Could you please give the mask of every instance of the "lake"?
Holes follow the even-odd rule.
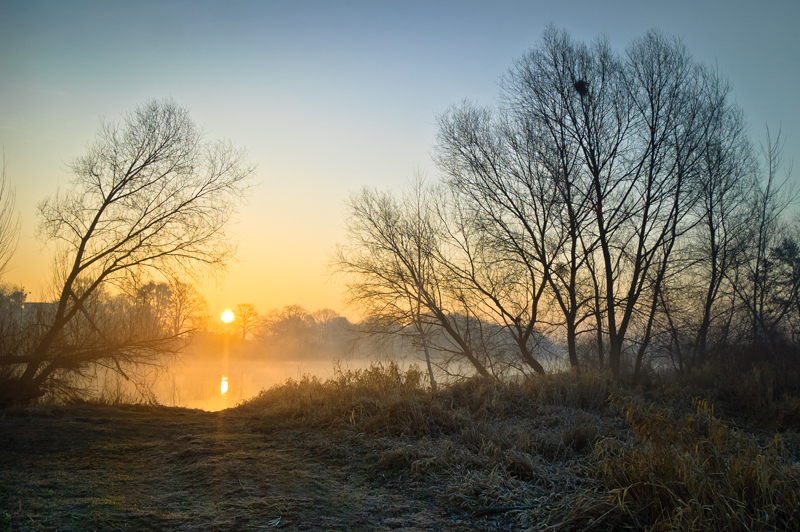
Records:
[[[218,361],[206,358],[188,361],[184,359],[175,361],[169,364],[164,372],[160,372],[152,388],[159,403],[169,406],[176,406],[216,411],[235,406],[243,401],[256,395],[262,390],[284,382],[289,378],[297,380],[304,375],[312,375],[324,380],[334,376],[334,360],[295,360],[289,361],[275,360],[267,361],[248,359],[239,359],[220,357]],[[369,359],[354,359],[340,361],[342,368],[359,369],[369,366],[375,360]]]

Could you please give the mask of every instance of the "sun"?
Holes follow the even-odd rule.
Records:
[[[222,313],[221,318],[223,322],[228,323],[232,322],[234,318],[234,314],[230,309],[226,310]]]

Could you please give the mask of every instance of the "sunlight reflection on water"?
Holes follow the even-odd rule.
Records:
[[[152,388],[159,403],[169,406],[177,406],[215,411],[235,406],[245,400],[256,396],[260,391],[285,382],[289,377],[296,380],[307,374],[324,380],[334,376],[334,365],[331,359],[295,361],[268,361],[246,358],[229,358],[226,365],[223,361],[206,358],[193,359],[189,357],[184,357],[169,364],[166,372],[162,373]],[[360,369],[368,366],[375,361],[371,359],[351,359],[342,362],[342,367],[349,369]]]

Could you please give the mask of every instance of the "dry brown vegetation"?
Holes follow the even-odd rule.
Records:
[[[765,389],[752,385],[777,374],[764,367],[727,388],[702,388],[713,372],[707,368],[688,380],[625,386],[604,374],[570,372],[505,383],[475,378],[442,386],[436,395],[425,387],[426,375],[414,366],[406,372],[393,364],[358,370],[341,370],[328,382],[309,377],[276,386],[239,407],[218,413],[139,406],[80,405],[6,410],[0,423],[0,528],[14,530],[82,529],[291,530],[684,530],[796,530],[800,525],[800,466],[796,463],[799,439],[790,422],[796,399],[776,380],[768,416],[760,420],[740,404],[768,404]],[[724,415],[699,396],[713,397],[726,410]]]
[[[800,526],[800,485],[800,469],[791,460],[780,435],[776,435],[764,446],[752,435],[737,429],[714,415],[714,409],[707,400],[695,401],[695,413],[677,419],[668,411],[651,407],[645,410],[633,400],[614,398],[625,406],[626,420],[636,436],[634,445],[626,445],[609,438],[599,441],[595,448],[592,463],[596,475],[610,489],[607,501],[610,513],[622,514],[625,520],[638,524],[653,524],[653,530],[793,530]]]
[[[643,394],[657,388],[626,390],[606,376],[587,372],[558,374],[507,384],[477,378],[449,385],[437,395],[423,389],[424,374],[414,368],[404,373],[391,364],[358,371],[344,371],[325,383],[310,377],[272,388],[247,404],[261,413],[260,428],[305,423],[325,434],[324,445],[337,451],[357,449],[377,462],[377,468],[390,477],[409,478],[421,485],[437,486],[441,503],[467,512],[481,528],[513,526],[558,530],[795,530],[800,524],[800,469],[777,432],[765,442],[716,415],[707,399],[679,405],[698,385],[672,385],[672,409],[645,406]],[[763,378],[763,368],[747,378]],[[738,386],[749,387],[746,379]]]
[[[306,530],[468,530],[442,513],[424,495],[418,496],[401,482],[376,482],[360,464],[336,460],[316,445],[318,433],[298,428],[254,433],[249,429],[251,414],[246,408],[212,412],[144,405],[70,405],[7,410],[0,420],[0,530],[18,531],[165,530],[201,531]]]

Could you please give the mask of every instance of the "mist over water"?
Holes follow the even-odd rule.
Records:
[[[299,349],[297,345],[269,346],[257,341],[246,341],[229,335],[209,334],[198,334],[177,356],[164,358],[158,367],[142,368],[138,371],[130,371],[130,381],[110,370],[98,370],[87,387],[93,395],[106,402],[139,402],[143,400],[155,401],[160,405],[217,411],[236,406],[244,401],[273,386],[283,384],[289,379],[298,380],[310,376],[325,380],[335,377],[337,370],[356,370],[365,368],[377,362],[386,363],[391,359],[404,369],[419,361],[412,355],[405,353],[381,353],[375,350],[331,349],[324,350],[317,348]]]
[[[129,381],[110,369],[99,370],[86,386],[91,395],[106,403],[153,402],[166,406],[218,411],[236,406],[274,386],[284,384],[288,379],[299,380],[306,376],[315,377],[323,381],[337,377],[337,371],[360,370],[377,363],[388,364],[391,360],[404,371],[413,365],[425,370],[425,362],[421,354],[401,338],[383,342],[356,341],[357,335],[342,335],[341,331],[336,341],[314,342],[302,335],[291,336],[291,341],[276,341],[268,343],[255,339],[244,340],[238,335],[199,332],[189,339],[178,355],[164,358],[156,367],[146,367],[126,374],[132,377]],[[475,375],[475,369],[464,360],[451,360],[433,348],[431,352],[436,381],[440,384]],[[550,354],[538,353],[548,372],[563,368],[560,357],[553,354],[559,346],[549,343]],[[518,367],[497,365],[497,378],[514,379],[524,376]]]
[[[157,402],[163,405],[217,411],[233,407],[273,386],[283,384],[289,379],[298,380],[308,375],[324,381],[335,377],[338,370],[360,370],[376,363],[387,364],[392,360],[404,371],[414,364],[424,370],[425,363],[420,354],[414,354],[413,348],[400,342],[390,342],[381,346],[362,344],[356,349],[346,342],[340,344],[338,349],[322,349],[316,348],[298,349],[296,345],[284,345],[283,349],[258,342],[220,335],[206,335],[195,339],[180,356],[165,362],[164,367],[151,378],[149,388]],[[442,374],[441,367],[435,369],[438,383],[443,384],[455,378],[474,375],[474,368],[463,362],[446,364],[448,372]],[[557,358],[541,358],[548,371],[564,369]],[[522,375],[516,371],[510,370],[504,374],[504,378],[515,378]],[[440,354],[433,352],[435,368],[443,363]]]
[[[338,361],[342,368],[359,369],[369,366],[375,359],[351,359],[336,361],[332,359],[290,360],[260,360],[232,358],[225,364],[222,356],[217,360],[206,359],[190,361],[184,359],[174,361],[158,377],[152,389],[159,403],[168,406],[174,406],[216,411],[235,406],[245,400],[253,397],[263,390],[291,379],[297,380],[306,375],[314,376],[324,380],[334,376],[335,365]],[[227,391],[223,393],[223,382],[227,384]]]

